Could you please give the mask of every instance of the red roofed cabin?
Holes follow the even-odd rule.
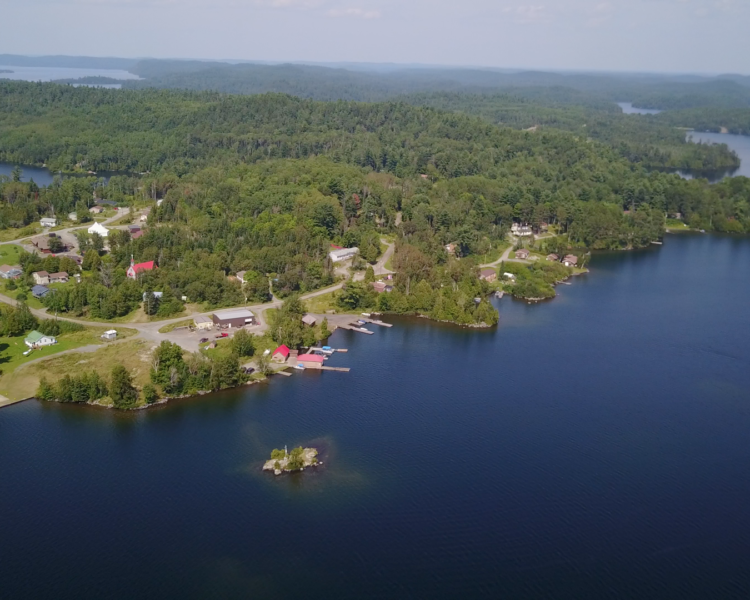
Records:
[[[150,261],[136,264],[134,262],[131,258],[131,264],[127,271],[127,277],[134,280],[136,279],[139,273],[147,271],[151,271],[156,268],[154,261]]]
[[[272,360],[277,363],[282,363],[286,362],[290,352],[289,348],[285,345],[281,345],[274,351],[272,356]]]
[[[323,356],[310,354],[303,354],[298,356],[297,360],[297,364],[302,364],[305,368],[314,369],[319,369],[323,366],[324,358]]]

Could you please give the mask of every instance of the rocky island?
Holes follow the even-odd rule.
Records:
[[[274,449],[271,454],[271,459],[265,462],[263,469],[265,471],[273,471],[275,475],[280,475],[284,472],[289,472],[300,471],[309,466],[317,466],[319,463],[317,458],[318,452],[316,448],[306,448],[298,447],[289,452],[285,449],[282,450],[278,449]]]

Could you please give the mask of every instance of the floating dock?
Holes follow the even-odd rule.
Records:
[[[352,325],[340,325],[341,328],[371,335],[373,334],[373,332],[361,327],[356,326]]]
[[[332,371],[345,372],[349,372],[351,368],[345,367],[333,367],[323,366],[318,370]]]
[[[392,327],[393,325],[389,323],[386,323],[380,320],[376,320],[369,318],[365,318],[361,320],[363,320],[367,323],[381,326],[386,327]]]

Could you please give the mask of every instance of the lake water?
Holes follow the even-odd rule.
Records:
[[[172,404],[135,414],[30,401],[0,411],[0,512],[3,516],[0,573],[5,598],[96,598],[441,598],[669,599],[746,598],[750,595],[750,478],[750,311],[750,239],[690,235],[667,237],[664,246],[642,252],[596,255],[589,274],[559,288],[559,298],[539,306],[501,299],[501,327],[491,331],[470,331],[414,319],[395,319],[391,329],[373,327],[374,336],[337,331],[332,345],[350,348],[329,363],[353,368],[350,373],[299,373],[262,385]],[[271,448],[311,443],[325,449],[320,471],[276,478],[259,470]]]
[[[32,178],[39,187],[48,186],[52,184],[55,173],[50,172],[46,167],[41,167],[22,165],[22,173],[21,180],[27,182]],[[111,177],[117,175],[128,175],[128,173],[123,173],[108,171],[100,171],[95,175],[91,175],[82,173],[70,174],[64,174],[63,177],[92,177],[103,178],[107,183]],[[0,162],[0,176],[4,175],[10,177],[16,165],[13,163]]]
[[[709,174],[707,178],[713,183],[729,176],[743,176],[750,177],[750,136],[741,135],[691,131],[687,135],[687,139],[691,139],[696,143],[725,144],[731,149],[735,151],[741,160],[741,164],[738,169],[728,170],[716,173]],[[680,175],[689,179],[693,177],[691,173],[680,171]]]
[[[128,80],[139,79],[138,76],[123,70],[98,69],[51,67],[34,67],[6,66],[0,65],[0,70],[9,70],[13,73],[0,73],[0,79],[5,79],[31,81],[49,81],[63,79],[75,79],[92,76],[100,76],[123,80]],[[121,84],[108,84],[101,87],[112,87],[119,88]]]
[[[641,115],[658,114],[663,111],[656,109],[647,109],[634,107],[631,102],[617,102],[618,106],[622,109],[623,113],[628,114],[639,114]]]

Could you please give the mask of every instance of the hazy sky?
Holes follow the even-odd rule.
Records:
[[[750,73],[750,0],[209,0],[2,0],[3,32],[0,41],[1,53],[176,58],[196,58],[330,62],[341,61],[417,63],[531,68]]]

